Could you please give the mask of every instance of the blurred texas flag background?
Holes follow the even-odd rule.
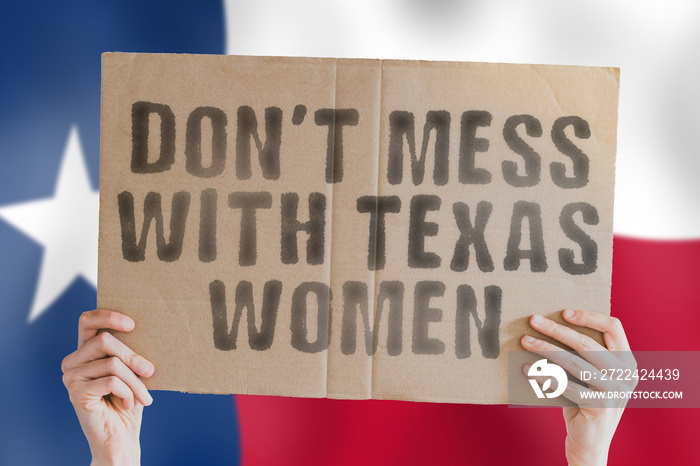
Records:
[[[0,17],[0,309],[0,401],[0,465],[89,464],[89,451],[61,381],[60,361],[76,347],[78,314],[95,307],[99,149],[100,54],[105,51],[214,53],[420,59],[617,66],[622,68],[616,188],[612,313],[622,320],[634,350],[700,350],[700,156],[698,145],[700,94],[700,3],[680,1],[650,2],[616,1],[561,2],[557,1],[361,0],[334,2],[319,0],[198,1],[69,1],[55,2],[7,2]],[[217,396],[154,392],[155,404],[146,411],[142,434],[143,464],[324,464],[562,464],[565,430],[560,409],[510,409],[505,406],[446,405],[402,402],[315,400],[244,396]],[[627,410],[612,445],[611,464],[700,464],[697,442],[700,413],[696,410]]]

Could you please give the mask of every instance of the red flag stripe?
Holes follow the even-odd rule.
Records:
[[[384,401],[356,401],[303,399],[251,396],[237,396],[241,434],[243,465],[309,465],[504,464],[563,464],[565,429],[560,408],[526,409],[499,406],[457,405]],[[700,350],[697,333],[700,328],[700,240],[671,242],[639,240],[616,235],[614,243],[612,314],[622,320],[632,347],[636,350]],[[689,409],[630,409],[624,414],[611,449],[609,464],[700,464],[700,452],[695,446],[700,420],[700,411]]]

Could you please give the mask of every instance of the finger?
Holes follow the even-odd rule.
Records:
[[[130,388],[120,379],[115,376],[110,376],[83,382],[78,384],[77,393],[71,395],[71,400],[80,403],[84,403],[89,408],[91,403],[95,403],[100,402],[103,397],[112,394],[121,399],[125,409],[130,410],[135,404],[134,395]]]
[[[631,351],[625,332],[620,320],[614,317],[595,312],[580,310],[564,310],[563,315],[564,319],[569,322],[576,325],[587,327],[603,332],[605,343],[609,351]]]
[[[524,348],[532,352],[545,357],[561,367],[575,377],[582,380],[582,372],[589,372],[591,380],[587,383],[600,389],[604,384],[604,378],[597,368],[584,359],[547,342],[527,335],[521,339],[521,343]]]
[[[95,310],[84,312],[79,319],[79,328],[78,349],[89,340],[97,335],[98,331],[102,329],[110,329],[118,331],[127,332],[133,330],[135,323],[131,318],[115,311],[103,310]]]
[[[62,366],[63,374],[77,367],[98,359],[115,356],[122,360],[131,370],[144,377],[148,377],[152,375],[154,371],[153,364],[134,352],[123,343],[107,332],[104,332],[97,335],[84,344],[83,347],[67,356],[63,361]]]
[[[583,358],[598,368],[613,368],[619,366],[619,360],[611,355],[606,349],[590,337],[565,326],[559,324],[549,319],[539,315],[533,315],[530,320],[531,326],[536,330],[566,345],[582,355]]]
[[[564,319],[574,324],[594,329],[603,332],[604,341],[609,351],[615,352],[614,356],[624,362],[628,367],[636,369],[637,364],[628,342],[625,332],[620,320],[614,317],[590,311],[576,310],[564,310],[563,315]]]
[[[111,357],[94,361],[76,368],[64,375],[64,384],[68,387],[74,380],[81,380],[85,381],[97,379],[110,376],[116,376],[126,384],[134,394],[136,398],[143,406],[147,406],[151,404],[153,400],[144,384],[133,371],[128,368],[118,357]]]

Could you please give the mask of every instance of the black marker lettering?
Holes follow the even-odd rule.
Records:
[[[292,338],[291,343],[294,348],[305,353],[315,353],[320,352],[328,348],[329,315],[331,295],[328,285],[317,282],[304,282],[295,289],[292,299],[291,318],[291,328]],[[311,343],[308,339],[307,318],[308,320],[307,303],[307,298],[310,293],[315,294],[317,299],[317,331],[316,340]]]
[[[479,127],[486,127],[490,126],[492,118],[491,113],[484,111],[467,111],[462,114],[461,123],[459,159],[459,181],[464,184],[488,184],[491,180],[491,173],[485,169],[476,167],[476,163],[475,156],[477,152],[486,152],[489,147],[489,140],[476,137],[476,132]]]
[[[272,199],[269,192],[247,193],[249,192],[235,192],[230,194],[228,199],[230,208],[235,209],[241,209],[240,239],[239,246],[239,265],[244,266],[248,266],[255,265],[257,257],[257,232],[256,209],[271,209]]]
[[[327,150],[326,171],[326,183],[336,183],[342,181],[343,175],[343,126],[356,126],[359,121],[359,114],[357,110],[353,108],[347,109],[334,109],[326,108],[315,111],[315,123],[319,126],[328,126]]]
[[[325,241],[325,228],[326,196],[320,193],[311,193],[308,198],[309,210],[309,221],[302,223],[297,218],[298,211],[299,197],[297,193],[284,193],[281,198],[281,261],[285,264],[294,264],[298,263],[297,233],[302,230],[308,233],[306,252],[307,263],[312,266],[324,263]]]
[[[248,334],[250,348],[257,351],[269,350],[273,342],[282,287],[282,281],[272,280],[265,283],[263,294],[260,329],[257,331],[252,283],[245,281],[239,282],[235,293],[235,308],[232,326],[229,332],[225,293],[225,286],[219,279],[210,283],[210,297],[213,321],[213,332],[214,344],[217,349],[227,351],[236,349],[238,331],[243,309],[246,308]]]
[[[399,213],[401,206],[401,199],[397,196],[363,196],[357,199],[357,210],[361,213],[370,213],[368,255],[368,270],[380,270],[384,268],[386,260],[386,250],[385,246],[386,242],[385,223],[384,215],[387,213]]]
[[[510,233],[508,240],[506,256],[504,260],[504,266],[505,270],[510,271],[518,270],[521,259],[530,259],[530,270],[533,272],[545,272],[547,269],[547,264],[544,246],[543,231],[540,206],[536,203],[523,201],[517,201],[514,206],[511,222]],[[526,216],[528,220],[530,244],[531,250],[526,250],[520,249],[522,234],[522,223]]]
[[[258,153],[262,174],[265,179],[276,180],[280,178],[280,150],[282,130],[282,110],[277,107],[269,107],[265,109],[265,129],[266,139],[264,145],[260,140],[257,128],[257,118],[254,110],[248,106],[240,106],[238,112],[236,150],[236,174],[239,180],[251,179],[251,136],[258,151]]]
[[[427,211],[436,211],[440,209],[441,199],[435,195],[415,195],[411,201],[409,227],[408,250],[408,265],[412,268],[436,268],[440,266],[441,262],[441,258],[435,253],[425,251],[425,236],[437,236],[440,227],[437,223],[425,221]]]
[[[515,187],[528,187],[537,185],[540,181],[541,165],[540,155],[521,138],[517,132],[517,127],[523,123],[525,126],[526,134],[531,137],[542,137],[542,128],[540,122],[533,115],[515,115],[508,118],[505,123],[503,131],[503,137],[509,148],[514,152],[522,157],[525,163],[525,175],[518,175],[518,166],[515,162],[506,160],[502,162],[502,170],[505,181]]]
[[[175,161],[175,117],[170,107],[163,104],[139,101],[132,104],[132,152],[131,169],[133,173],[157,173],[169,170]],[[156,162],[148,163],[149,116],[150,114],[157,114],[160,118],[160,153]]]
[[[160,261],[171,262],[178,260],[181,254],[187,217],[190,203],[190,194],[186,192],[177,192],[173,196],[170,226],[170,234],[169,241],[165,241],[161,199],[161,195],[150,191],[146,196],[144,203],[144,219],[138,244],[136,240],[135,212],[133,195],[127,191],[123,191],[118,196],[118,201],[121,229],[123,259],[133,262],[144,261],[148,233],[153,220],[155,220],[157,254]]]
[[[217,231],[217,191],[214,189],[207,189],[202,191],[201,195],[200,218],[199,243],[199,260],[202,262],[213,262],[217,257],[217,241],[216,237]]]
[[[421,184],[424,178],[426,157],[431,131],[435,129],[435,156],[433,178],[435,185],[446,185],[449,177],[449,134],[451,118],[449,112],[442,110],[440,111],[429,111],[426,116],[426,121],[423,131],[423,138],[420,158],[416,157],[415,126],[413,113],[402,111],[392,111],[389,117],[390,135],[387,168],[387,177],[390,184],[400,184],[403,179],[403,142],[405,137],[409,149],[412,175],[412,180],[415,186]]]
[[[454,254],[450,266],[451,270],[459,272],[467,270],[469,264],[470,252],[470,245],[474,246],[476,259],[479,269],[484,272],[490,272],[494,270],[494,265],[485,240],[484,231],[492,210],[492,204],[486,201],[481,201],[477,205],[474,227],[472,225],[469,214],[469,208],[467,204],[459,202],[453,203],[453,213],[461,234],[459,239],[456,244]]]
[[[576,212],[581,212],[583,221],[586,225],[596,225],[600,222],[597,210],[594,206],[584,202],[567,204],[563,209],[559,219],[561,228],[568,238],[579,244],[582,255],[582,263],[576,263],[574,259],[574,250],[563,248],[559,249],[558,253],[560,265],[564,271],[572,275],[585,275],[595,272],[597,268],[598,248],[597,243],[575,223],[573,216]]]
[[[558,186],[562,188],[569,189],[581,188],[588,184],[589,167],[589,157],[582,151],[569,139],[565,133],[565,129],[569,126],[573,126],[575,136],[580,139],[586,139],[590,138],[591,134],[590,128],[587,122],[578,116],[571,116],[558,118],[554,124],[551,133],[552,140],[559,151],[570,158],[573,163],[573,176],[570,177],[566,175],[566,166],[560,162],[551,162],[550,169],[553,182]]]
[[[499,337],[500,331],[502,294],[501,288],[497,286],[488,286],[484,289],[485,305],[485,318],[483,324],[476,310],[477,306],[476,298],[473,288],[468,285],[461,285],[457,287],[456,322],[456,355],[458,359],[464,359],[471,356],[470,316],[474,319],[479,343],[481,348],[483,357],[496,360],[500,354],[500,341]]]
[[[444,283],[437,281],[420,281],[416,283],[414,294],[414,309],[412,350],[414,354],[442,354],[445,350],[445,343],[438,339],[429,337],[429,323],[434,322],[440,322],[442,318],[442,310],[437,308],[429,308],[431,298],[444,296],[445,288]]]
[[[188,118],[186,132],[186,146],[185,150],[186,160],[186,169],[188,173],[203,178],[210,178],[219,175],[224,171],[226,158],[227,136],[226,130],[227,120],[226,114],[220,109],[213,107],[199,107],[192,112]],[[210,166],[205,168],[202,163],[201,141],[202,135],[202,121],[206,117],[211,121],[212,133],[212,161]]]

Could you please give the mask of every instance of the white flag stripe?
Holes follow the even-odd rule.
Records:
[[[700,103],[700,30],[696,27],[700,3],[676,0],[655,3],[623,1],[560,2],[555,0],[522,2],[517,0],[504,2],[444,0],[381,1],[365,0],[330,2],[315,0],[292,2],[265,0],[254,2],[226,0],[227,52],[231,54],[392,58],[617,66],[621,68],[621,79],[615,211],[615,233],[643,238],[665,239],[700,238],[700,211],[695,204],[700,198],[700,152],[695,145],[695,134],[700,123],[697,108]]]

